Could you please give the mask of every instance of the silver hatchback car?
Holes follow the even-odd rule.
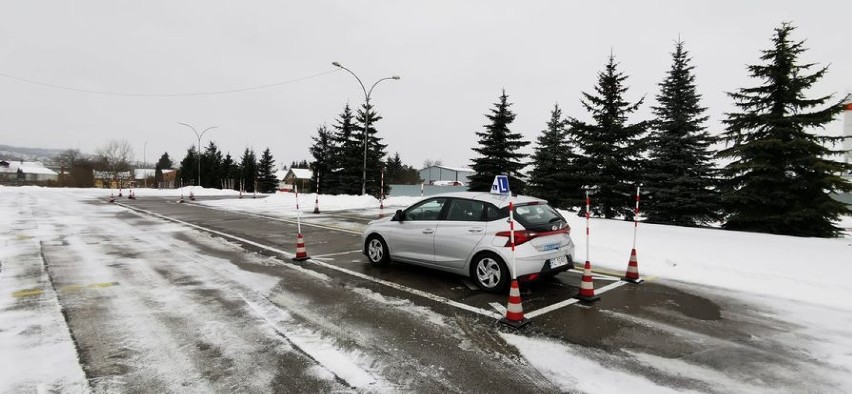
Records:
[[[515,272],[519,279],[533,280],[541,276],[551,275],[573,268],[574,244],[570,236],[570,228],[564,218],[544,200],[527,196],[512,196],[473,192],[460,192],[430,196],[403,210],[399,210],[392,216],[370,222],[362,235],[363,251],[372,264],[386,264],[392,260],[425,266],[470,277],[481,289],[492,292],[506,292],[511,279],[512,254],[510,238],[509,203],[513,202],[515,225]]]

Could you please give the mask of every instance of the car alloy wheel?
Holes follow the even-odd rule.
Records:
[[[489,254],[479,255],[473,267],[473,276],[479,286],[484,290],[492,292],[498,292],[503,290],[506,286],[508,282],[508,271],[505,265],[501,259],[495,255]]]
[[[388,253],[387,247],[384,242],[383,239],[378,236],[372,236],[367,242],[367,254],[369,261],[373,264],[381,265],[387,263],[389,258]]]

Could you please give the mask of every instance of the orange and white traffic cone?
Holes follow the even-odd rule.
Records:
[[[178,203],[183,204],[181,203],[185,203],[184,197],[182,193],[181,192],[180,199],[179,198]]]
[[[581,281],[579,295],[575,298],[588,302],[597,301],[600,297],[595,294],[591,270],[591,265],[588,259],[585,263],[584,272]]]
[[[111,192],[110,198],[108,202],[111,203],[115,203],[115,199],[112,193]]]
[[[315,205],[313,213],[316,214],[320,214],[320,211],[318,203],[318,193],[315,198]]]
[[[195,201],[195,197],[193,192],[191,191],[190,190],[190,194],[189,196],[190,200]]]
[[[304,261],[309,259],[306,250],[304,242],[304,238],[302,234],[298,232],[297,238],[296,251],[296,255],[291,259],[294,261]]]
[[[531,320],[525,318],[523,313],[522,302],[517,279],[512,279],[506,313],[504,317],[500,319],[500,323],[510,326],[517,329],[521,328],[531,323]]]
[[[631,255],[629,261],[628,267],[625,275],[622,280],[633,283],[638,284],[643,282],[643,279],[640,278],[638,270],[638,264],[636,250],[635,248],[631,250]]]
[[[135,200],[136,198],[134,193],[132,189],[130,191],[129,190],[128,199],[132,199]]]

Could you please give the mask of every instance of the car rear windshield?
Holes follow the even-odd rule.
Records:
[[[566,221],[557,211],[547,204],[536,203],[519,205],[514,207],[514,218],[528,230],[545,231],[560,229],[566,225]]]

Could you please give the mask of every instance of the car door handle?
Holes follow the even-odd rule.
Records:
[[[425,234],[432,234],[434,231],[434,229],[424,229],[423,232]]]
[[[473,233],[479,233],[483,231],[483,229],[481,228],[472,228],[468,229],[468,232]]]

